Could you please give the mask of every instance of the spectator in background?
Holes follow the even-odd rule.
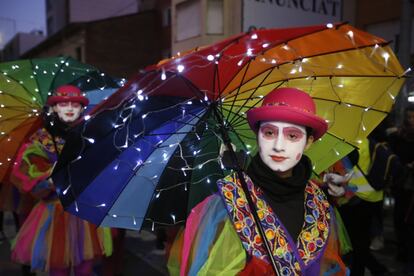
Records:
[[[393,194],[395,198],[394,217],[394,222],[398,246],[398,250],[397,259],[405,263],[405,268],[407,273],[414,273],[414,224],[412,210],[414,191],[414,179],[413,175],[414,171],[414,105],[410,104],[405,109],[403,123],[396,132],[390,134],[389,139],[390,146],[396,155],[397,154],[405,168],[404,178],[399,181],[396,181],[393,187]]]

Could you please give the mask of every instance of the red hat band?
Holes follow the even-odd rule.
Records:
[[[247,112],[247,118],[251,129],[256,132],[258,131],[260,121],[280,121],[287,122],[303,126],[312,128],[314,138],[317,139],[321,137],[327,130],[327,124],[324,119],[316,115],[316,109],[314,101],[307,93],[295,88],[280,88],[272,91],[266,95],[263,101],[262,106],[252,109]]]
[[[64,85],[60,86],[54,91],[54,95],[50,96],[47,101],[47,104],[51,106],[56,104],[60,102],[76,102],[80,103],[85,106],[88,105],[89,101],[86,97],[82,95],[81,91],[78,87],[71,85]]]

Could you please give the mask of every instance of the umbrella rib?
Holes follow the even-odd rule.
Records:
[[[144,216],[145,217],[135,217],[138,218],[143,219],[147,221],[151,222],[158,225],[166,226],[177,225],[182,223],[186,221],[187,220],[178,220],[174,222],[176,223],[167,223],[158,221],[148,217]]]
[[[305,58],[310,58],[324,56],[333,54],[337,53],[341,53],[355,50],[359,50],[372,47],[376,45],[381,46],[385,46],[391,43],[388,41],[385,42],[369,44],[362,46],[345,49],[343,49],[316,54],[307,56],[302,56],[298,58],[284,62],[284,63],[277,64],[275,67],[281,66],[287,64],[294,62],[299,61]],[[272,49],[273,48],[268,47],[268,50],[265,50],[263,53]],[[279,43],[281,44],[276,44],[279,45],[284,43]]]
[[[251,62],[251,60],[249,60],[248,65],[247,63],[246,70],[244,72],[242,79],[241,77],[240,85],[238,87],[237,92],[235,92],[235,97],[233,97],[233,101],[231,105],[230,104],[230,109],[228,115],[226,119],[227,121],[230,117],[231,112],[232,114],[232,110],[237,98],[237,96],[241,88],[241,84],[242,84],[245,77],[250,66]],[[221,108],[221,112],[223,112],[222,107]],[[230,120],[230,124],[231,122],[233,120]],[[248,98],[247,101],[249,100]]]
[[[315,100],[317,100],[329,102],[334,102],[338,104],[349,104],[353,106],[353,107],[362,108],[360,109],[365,109],[368,107],[360,105],[352,103],[352,104],[347,102],[336,100],[332,100],[324,98],[315,97],[311,97]],[[369,108],[369,110],[372,110],[381,113],[388,114],[388,112],[384,111],[374,108]]]
[[[356,146],[350,143],[345,139],[344,138],[340,138],[340,137],[334,134],[329,131],[327,131],[326,134],[327,134],[334,137],[342,142],[343,142],[355,148]]]
[[[244,102],[241,107],[240,107],[236,113],[237,115],[241,109],[246,106],[248,102],[252,99],[254,94],[265,80],[270,75],[273,70],[270,70],[266,77],[262,80],[259,84],[244,101]],[[234,105],[234,103],[239,95],[240,95],[239,93],[241,86],[239,86],[237,94],[236,92],[233,97],[234,97],[233,103]],[[232,118],[237,118],[235,119],[230,120],[230,124],[234,122],[234,120],[238,121],[238,118],[239,120],[241,116],[239,115],[240,116],[239,118],[236,116]],[[253,108],[259,101],[252,106]]]
[[[175,75],[182,79],[187,86],[194,92],[195,96],[196,97],[201,96],[201,92],[190,80],[185,77],[184,77],[181,75]]]
[[[222,174],[214,173],[213,174],[209,174],[209,175],[205,177],[200,179],[200,180],[194,182],[190,181],[186,181],[180,182],[174,185],[166,187],[167,188],[161,188],[154,190],[157,192],[168,191],[186,184],[195,185],[196,185],[202,182],[209,177],[213,176],[217,176],[221,177],[223,176]],[[169,166],[168,168],[170,168]]]
[[[11,94],[7,92],[7,93],[4,94],[14,99],[18,102],[24,105],[30,106],[32,103],[32,102],[28,100],[21,97],[19,97],[16,95]],[[35,97],[35,95],[30,93],[27,89],[25,89],[31,96]],[[37,107],[39,105],[38,103]]]
[[[244,122],[245,118],[239,115],[239,119],[232,123],[233,128],[234,127],[242,126],[246,123]],[[312,99],[325,101],[330,102],[334,102],[339,104],[334,108],[338,107],[338,105],[342,103],[345,104],[349,104],[346,102],[331,100],[322,98],[312,97],[314,98]],[[388,114],[388,112],[373,108],[368,109],[370,110],[385,114]],[[353,104],[351,105],[354,107],[356,107],[362,109],[366,109],[367,107],[359,105]],[[335,111],[334,114],[336,114]]]
[[[283,63],[278,64],[265,69],[264,71],[259,72],[254,76],[250,79],[248,80],[244,83],[242,85],[246,84],[257,76],[265,72],[270,69],[273,70],[274,68],[278,68],[284,65],[301,60],[304,58],[320,57],[323,56],[337,53],[350,51],[355,50],[359,50],[377,45],[381,45],[382,46],[387,45],[390,43],[388,42],[382,42],[384,43],[379,43],[371,44],[359,47],[349,48],[350,49],[332,51],[320,54],[318,54],[307,56],[302,56],[299,58],[287,61]],[[372,77],[394,77],[396,76],[382,75],[376,75]],[[328,77],[339,77],[344,76],[342,75],[325,75]],[[235,73],[234,76],[235,76],[245,67],[243,66],[240,70]],[[223,91],[225,90],[230,83],[229,81],[223,89]],[[344,75],[346,76],[354,77],[359,75]],[[296,79],[305,78],[303,77],[299,77],[295,78],[288,78],[291,79]],[[254,59],[255,59],[255,57],[251,57],[249,63]],[[361,75],[361,77],[365,77],[367,75]],[[270,49],[264,51],[266,51],[271,50],[271,46]],[[279,43],[282,44],[287,42],[282,42],[284,43]]]
[[[26,120],[32,117],[24,116],[22,115],[24,114],[20,114],[10,117],[0,120],[1,123],[5,122],[19,120]],[[16,128],[21,125],[20,123]],[[14,127],[13,129],[15,129]]]
[[[252,92],[244,102],[240,108],[238,110],[237,115],[241,109],[247,105],[248,101],[252,99],[252,97],[267,78],[270,76],[274,69],[271,70],[270,69],[268,73],[259,84]],[[237,124],[240,119],[244,119],[244,118],[240,116],[239,118],[235,117],[236,119],[231,120],[230,123],[232,123]],[[256,103],[251,106],[251,108],[254,107],[262,101],[257,101]],[[279,87],[284,83],[282,82],[281,84],[276,87]],[[234,97],[236,97],[240,94],[235,94]]]
[[[312,77],[314,78],[330,78],[334,77],[353,78],[395,78],[397,79],[402,77],[398,77],[390,75],[359,75],[353,74],[355,75],[320,75]],[[293,77],[284,79],[280,79],[274,82],[268,83],[265,85],[269,85],[281,82],[283,83],[290,80],[294,80],[305,79],[309,77],[310,76],[300,76],[298,77]],[[230,99],[233,97],[236,97],[245,93],[249,93],[250,89],[245,91],[241,92],[237,95],[233,95],[227,98]],[[259,84],[255,90],[257,90],[259,86],[260,88]],[[274,70],[274,66],[273,68],[269,68],[269,69]]]
[[[342,103],[346,104],[350,104],[356,107],[362,108],[363,109],[368,108],[363,106],[352,103],[348,103],[341,100],[341,99],[334,89],[333,90],[335,94],[338,98],[340,100],[336,100],[338,101],[321,98],[313,97],[314,99],[328,101],[336,102],[340,104]],[[374,75],[376,76],[352,75],[336,75],[336,77],[375,77],[380,77],[395,78],[395,76],[382,76]],[[279,80],[273,83],[281,82],[281,83],[278,87],[288,80],[305,78],[303,77],[299,77],[295,78],[291,78],[283,80]],[[236,117],[235,121],[230,121],[231,124],[236,125],[240,119],[243,120],[245,119],[243,117],[239,115],[238,118]],[[253,95],[260,86],[262,84],[259,84],[253,91],[253,93],[249,96],[245,102],[245,103],[252,98],[251,96]],[[377,102],[388,89],[397,80],[393,80],[395,81],[386,89],[384,93],[382,93],[380,97],[379,96],[373,105]],[[241,94],[245,93],[249,93],[249,91],[245,91],[235,95],[230,96],[235,98]],[[374,108],[369,109],[388,114],[387,112],[379,110]],[[270,74],[275,67],[269,71],[269,73],[264,79],[261,83],[265,82],[264,81]],[[332,76],[328,75],[324,75],[322,76],[317,76],[320,77],[327,77],[332,78]],[[240,106],[239,110],[240,110],[246,105],[244,104]],[[256,106],[260,101],[257,101],[252,107]],[[274,84],[272,83],[268,83],[267,85]]]
[[[393,81],[385,90],[381,95],[379,95],[373,104],[374,105],[378,102],[383,95],[388,92],[389,88],[393,86],[397,80],[398,79],[394,79]]]
[[[260,52],[262,54],[270,50],[277,45],[280,45],[296,39],[298,39],[305,36],[314,34],[320,32],[325,31],[326,29],[325,27],[324,29],[318,30],[311,32],[309,32],[305,34],[299,35],[293,38],[285,40],[284,41],[277,44],[273,44],[273,47],[268,47],[266,51],[266,49]],[[236,76],[242,69],[243,71],[244,66],[239,69],[241,70],[235,71],[237,72],[233,75]],[[346,25],[346,23],[341,23],[336,26],[338,28],[342,26],[342,25]],[[229,84],[229,81],[223,88],[223,90],[224,92]],[[245,35],[241,36],[238,40],[243,37],[249,34],[250,33],[246,32]],[[255,57],[250,57],[249,63],[253,58]]]
[[[303,34],[297,36],[289,39],[286,39],[282,42],[281,42],[274,44],[273,43],[271,47],[270,45],[260,52],[260,54],[262,54],[268,51],[269,51],[276,46],[282,45],[283,44],[287,44],[288,42],[296,40],[301,38],[307,36],[313,35],[320,32],[323,32],[330,29],[328,28],[327,27],[322,29],[313,31]],[[347,24],[346,22],[343,22],[336,25],[335,28],[338,29],[344,25],[348,25]]]
[[[42,96],[40,91],[40,87],[38,78],[34,78],[34,79],[36,83],[36,85],[39,90],[39,95],[42,100],[43,100],[41,96]],[[31,68],[34,68],[33,59],[30,59]],[[43,105],[42,103],[42,107],[43,109]]]
[[[64,64],[68,61],[70,57],[69,56],[65,56],[64,62],[63,63],[61,62],[59,67],[58,68],[57,72],[60,72],[58,71],[62,70],[63,64]],[[52,87],[54,87],[55,79],[56,81],[56,75],[51,82],[50,82],[48,90],[51,91]]]
[[[312,32],[304,33],[306,34],[299,35],[293,38],[284,40],[284,41],[273,45],[272,47],[268,47],[260,52],[258,53],[261,55],[268,51],[269,51],[275,47],[275,46],[285,44],[290,41],[292,41],[301,38],[305,36],[312,35],[316,33],[326,31],[327,29],[328,28],[323,28],[325,29],[317,30]],[[346,25],[348,23],[343,22],[336,25],[336,28],[340,28],[342,25]],[[234,75],[235,77],[242,69],[243,71],[244,66],[239,69]],[[226,89],[229,84],[229,82],[223,87],[223,91]],[[250,61],[256,57],[250,57]],[[249,34],[247,31],[244,36]],[[238,40],[243,37],[242,35]],[[303,58],[298,58],[297,60],[304,58],[302,57]],[[285,62],[288,63],[290,62]]]
[[[7,95],[11,97],[17,101],[25,105],[30,105],[31,103],[31,102],[21,97],[19,97],[16,95],[11,94],[7,92],[3,95]],[[36,98],[37,99],[35,94],[34,94],[25,87],[26,86],[20,85],[29,95]],[[17,83],[19,82],[16,79],[9,77],[10,78]]]
[[[398,77],[390,75],[360,75],[355,74],[351,75],[320,75],[312,77],[312,78],[316,79],[317,78],[330,78],[334,77],[351,78],[397,78],[395,79],[401,78],[405,78],[404,76],[400,77]],[[266,83],[266,85],[270,85],[273,84],[280,82],[284,83],[290,80],[294,80],[305,79],[309,77],[310,76],[299,76],[297,77],[292,77],[283,79],[279,79],[276,81],[270,83]],[[227,98],[227,99],[231,99],[232,97],[236,97],[245,93],[249,93],[250,89],[245,91],[241,92],[236,95],[232,95],[228,97]],[[277,67],[272,67],[274,68],[268,68],[272,70],[271,71]],[[259,84],[255,90],[256,90],[260,87]]]

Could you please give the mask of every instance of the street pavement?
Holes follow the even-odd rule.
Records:
[[[388,275],[397,276],[404,276],[408,275],[403,271],[403,263],[396,260],[397,250],[397,245],[396,238],[394,233],[393,222],[392,209],[385,209],[383,213],[384,221],[383,219],[384,227],[384,247],[381,249],[376,251],[372,251],[374,255],[380,263],[385,265],[391,273]],[[367,270],[366,271],[366,275],[371,275]]]
[[[168,275],[166,264],[165,250],[156,249],[156,236],[154,232],[142,230],[140,231],[126,231],[125,246],[125,252],[123,260],[123,276],[142,275],[157,276]],[[393,231],[392,218],[392,210],[385,210],[384,219],[385,245],[383,249],[377,251],[373,251],[374,255],[379,259],[381,263],[385,264],[391,272],[389,275],[396,276],[405,276],[402,264],[396,261],[395,257],[396,253],[396,242]],[[4,221],[6,238],[0,240],[0,275],[14,275],[18,276],[22,275],[21,266],[10,261],[10,243],[15,235],[15,231],[11,214],[6,213]],[[45,276],[48,274],[42,273],[37,273],[36,276]],[[366,270],[366,276],[372,275]],[[100,273],[95,273],[96,276],[100,276]],[[1,239],[3,234],[0,234]]]

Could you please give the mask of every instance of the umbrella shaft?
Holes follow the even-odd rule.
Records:
[[[230,138],[224,126],[222,118],[215,107],[213,107],[214,113],[218,122],[220,123],[220,129],[224,144],[226,145],[228,150],[229,150],[232,161],[236,166],[236,171],[241,183],[242,188],[246,196],[247,201],[252,214],[255,221],[261,238],[265,247],[267,253],[271,262],[273,271],[274,271],[275,275],[279,275],[275,261],[273,257],[272,251],[261,224],[259,216],[258,216],[256,207],[252,199],[246,182],[244,176],[242,169],[239,163],[235,153],[232,147]]]

